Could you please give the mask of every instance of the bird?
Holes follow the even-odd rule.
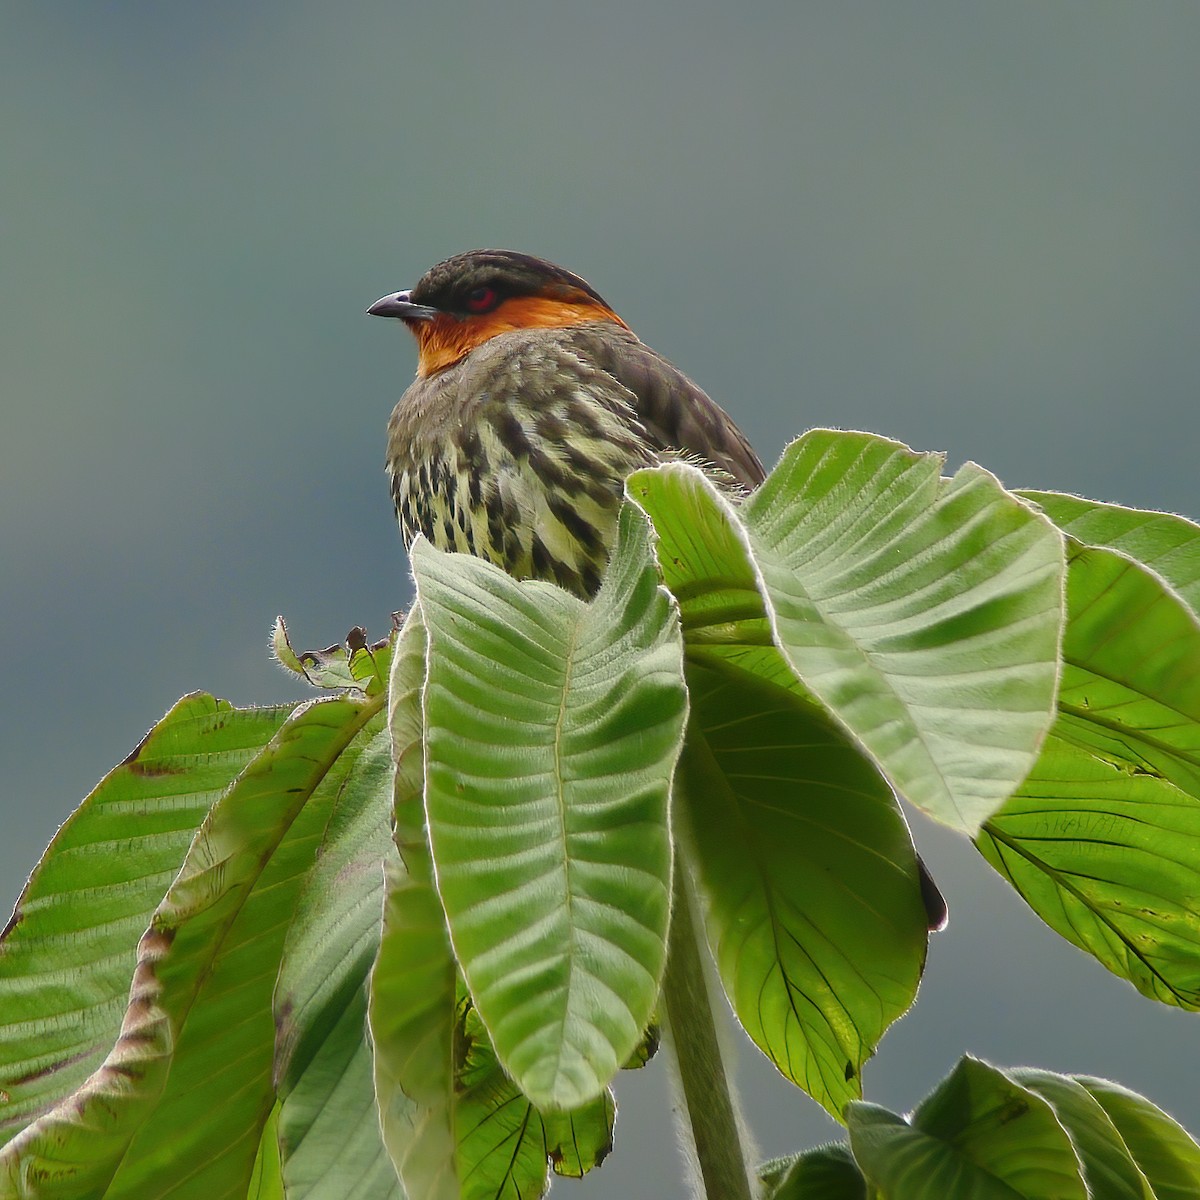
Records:
[[[454,255],[428,269],[411,289],[387,294],[367,308],[370,315],[399,319],[415,337],[418,349],[417,377],[400,398],[388,422],[386,467],[406,549],[419,533],[441,550],[471,554],[490,561],[518,579],[541,579],[586,599],[597,592],[611,550],[626,477],[639,468],[679,459],[697,464],[723,487],[750,492],[766,478],[764,465],[739,427],[695,382],[643,342],[593,287],[580,276],[539,257],[508,250],[480,249]],[[945,925],[946,903],[921,862],[921,888],[931,930]]]
[[[454,256],[428,270],[411,290],[387,295],[368,308],[370,314],[399,318],[416,336],[419,354],[416,380],[398,403],[389,423],[387,464],[395,506],[406,544],[419,532],[442,549],[473,553],[522,578],[542,578],[584,597],[595,593],[608,558],[626,476],[671,454],[695,457],[749,489],[766,477],[760,459],[728,416],[680,371],[640,341],[610,306],[579,276],[538,258],[509,251],[480,250]]]

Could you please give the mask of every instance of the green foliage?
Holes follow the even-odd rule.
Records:
[[[744,1028],[778,1069],[848,1126],[848,1141],[764,1166],[765,1192],[777,1197],[1191,1197],[1200,1185],[1200,1149],[1149,1102],[1102,1081],[964,1062],[907,1119],[861,1101],[863,1066],[917,992],[927,945],[916,858],[899,799],[964,832],[1049,925],[1158,1001],[1200,1007],[1200,529],[1186,521],[1042,492],[1016,498],[974,465],[943,480],[940,459],[867,435],[815,431],[796,441],[759,492],[739,504],[694,467],[676,463],[631,476],[616,549],[600,593],[588,604],[546,584],[514,581],[485,562],[414,546],[417,604],[400,631],[373,646],[357,628],[342,647],[296,653],[281,620],[273,640],[279,662],[331,693],[302,705],[243,710],[203,695],[184,698],[64,824],[28,883],[0,946],[0,1198],[464,1198],[541,1196],[552,1173],[581,1176],[610,1151],[619,1071],[652,1054],[656,1013],[679,1010],[666,954],[687,931],[670,925],[673,881],[690,880],[718,978]]]
[[[694,666],[688,671],[692,723],[678,787],[679,813],[702,886],[706,921],[720,975],[741,1024],[778,1069],[837,1117],[847,1101],[861,1095],[861,1068],[888,1026],[913,1003],[925,956],[927,922],[916,885],[916,860],[905,822],[886,783],[837,728],[797,692],[732,670]]]
[[[1002,1070],[967,1055],[908,1118],[872,1104],[853,1102],[848,1111],[849,1144],[826,1146],[767,1164],[760,1170],[765,1200],[946,1200],[1092,1200],[1182,1200],[1195,1195],[1200,1172],[1200,1148],[1178,1125],[1147,1100],[1106,1081],[1025,1068]]]
[[[200,693],[179,700],[130,755],[103,780],[58,831],[23,892],[0,946],[0,968],[5,1034],[0,1041],[0,1069],[5,1102],[0,1110],[0,1137],[4,1142],[75,1089],[101,1064],[120,1032],[139,943],[202,821],[233,780],[268,745],[292,710],[292,706],[243,710]]]
[[[346,696],[298,706],[223,791],[204,819],[138,944],[128,1004],[112,1050],[76,1091],[61,1096],[0,1152],[0,1194],[69,1197],[173,1195],[207,1197],[245,1195],[258,1155],[259,1135],[275,1104],[276,1029],[271,1006],[293,912],[303,895],[335,801],[354,786],[363,736],[379,726],[380,702]],[[167,717],[181,761],[190,757],[191,738],[204,739],[209,726],[178,721],[182,705]],[[164,808],[189,787],[187,767],[172,777]]]
[[[1103,544],[1089,547],[1071,539],[1068,578],[1068,613],[1057,719],[1029,778],[984,825],[976,843],[982,853],[1051,927],[1152,998],[1189,1009],[1200,1008],[1200,854],[1200,620],[1183,595],[1195,595],[1200,529],[1178,518],[1092,505],[1070,499],[1071,527],[1085,529]],[[1181,588],[1107,544],[1145,547]],[[1039,497],[1049,510],[1056,511],[1061,498]]]
[[[665,960],[671,872],[668,797],[686,712],[681,636],[670,599],[657,582],[645,519],[626,509],[608,574],[596,599],[589,605],[548,584],[519,584],[484,560],[461,560],[422,543],[413,552],[418,600],[430,641],[423,696],[426,736],[425,803],[438,887],[459,965],[503,1067],[528,1097],[544,1109],[572,1109],[597,1097],[636,1047],[652,1015]]]
[[[778,643],[803,681],[841,721],[907,799],[947,825],[972,832],[1030,769],[1054,706],[1062,600],[1062,545],[1052,526],[1009,495],[989,473],[970,463],[947,481],[939,475],[944,460],[877,437],[817,430],[793,443],[772,475],[746,504],[746,524]]]

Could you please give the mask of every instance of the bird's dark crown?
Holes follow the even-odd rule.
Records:
[[[529,255],[507,250],[485,249],[460,253],[430,268],[410,291],[412,303],[425,305],[450,313],[468,313],[467,297],[479,288],[493,289],[499,299],[520,296],[578,297],[580,293],[607,309],[607,303],[584,279],[548,261]]]

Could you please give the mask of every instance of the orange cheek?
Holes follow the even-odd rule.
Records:
[[[499,334],[523,328],[559,328],[600,321],[607,321],[625,325],[615,312],[587,297],[586,301],[527,296],[506,300],[490,313],[461,319],[450,316],[441,316],[416,328],[419,350],[418,375],[425,376],[435,374],[459,361],[477,347]]]

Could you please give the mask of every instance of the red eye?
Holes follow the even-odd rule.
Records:
[[[466,300],[467,309],[473,313],[485,313],[495,307],[497,302],[497,295],[494,289],[487,287],[477,287],[469,293]]]

